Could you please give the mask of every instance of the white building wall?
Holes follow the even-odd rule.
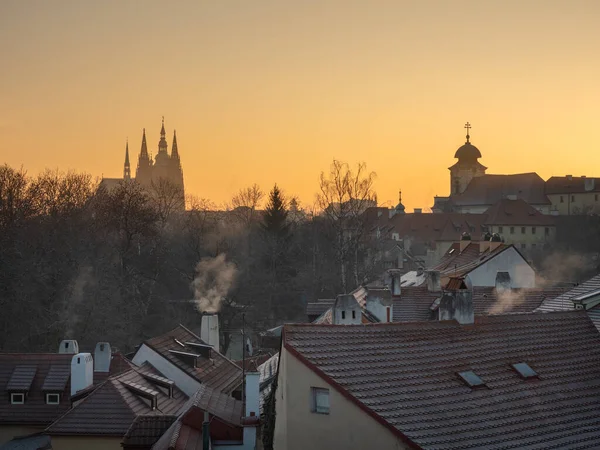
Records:
[[[132,361],[136,365],[140,366],[146,361],[152,365],[166,377],[173,381],[178,388],[190,397],[199,389],[201,384],[186,373],[174,365],[169,361],[149,347],[144,344],[143,343],[136,353]]]
[[[376,449],[395,450],[409,448],[399,438],[383,425],[370,416],[283,348],[281,353],[278,385],[276,393],[276,416],[274,442],[274,449],[282,450]],[[311,387],[329,389],[330,414],[311,413]]]
[[[509,272],[510,275],[512,288],[531,288],[535,287],[535,273],[533,269],[512,246],[469,273],[468,277],[473,286],[485,286],[494,287],[496,283],[496,276],[498,271]]]

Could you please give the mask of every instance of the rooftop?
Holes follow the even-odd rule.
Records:
[[[75,406],[49,426],[46,431],[49,435],[83,435],[106,436],[125,436],[136,419],[140,416],[166,416],[179,414],[188,397],[175,386],[171,386],[172,394],[160,383],[153,380],[157,376],[162,377],[162,374],[146,362],[141,368],[130,370],[119,375],[112,376]]]
[[[189,375],[201,383],[227,393],[233,392],[242,382],[242,369],[237,365],[215,350],[211,349],[211,359],[201,355],[197,356],[195,367],[186,362],[171,351],[192,353],[197,354],[197,349],[185,343],[205,344],[199,337],[181,325],[176,328],[160,336],[148,340],[144,343],[154,350],[174,365],[185,371]]]
[[[501,243],[493,250],[490,250],[490,244],[482,253],[479,241],[471,241],[461,253],[460,248],[460,242],[453,243],[437,264],[432,269],[440,272],[442,278],[446,278],[452,276],[463,276],[496,256],[509,248],[514,248],[514,246]]]
[[[550,226],[554,226],[555,222],[552,216],[546,215],[541,213],[522,199],[517,199],[513,200],[505,198],[497,202],[486,211],[487,217],[486,223],[489,225],[527,225]]]
[[[559,312],[544,314],[517,314],[477,317],[474,325],[462,326],[453,321],[354,326],[286,325],[284,331],[284,347],[335,388],[402,439],[426,449],[433,448],[517,448],[521,449],[591,447],[600,446],[597,411],[600,403],[600,335],[584,312]],[[457,374],[473,371],[486,385],[475,389],[468,386]],[[537,378],[524,380],[512,365],[524,362],[538,374]]]

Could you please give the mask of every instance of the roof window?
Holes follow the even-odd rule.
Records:
[[[11,393],[10,397],[11,399],[11,404],[24,404],[25,402],[25,394],[23,393]]]
[[[512,365],[513,369],[524,379],[537,378],[538,374],[526,363],[522,362],[523,363],[517,363]]]
[[[484,387],[485,385],[484,381],[476,374],[472,371],[465,371],[463,372],[459,372],[458,374],[461,378],[469,387],[473,388]]]

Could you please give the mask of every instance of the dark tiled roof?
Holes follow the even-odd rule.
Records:
[[[6,391],[29,391],[36,373],[37,371],[37,365],[22,364],[24,365],[17,365],[14,369],[8,382],[6,386]]]
[[[567,291],[553,298],[546,299],[539,308],[539,311],[558,311],[571,310],[575,309],[573,301],[576,298],[592,292],[600,290],[600,274],[599,274]]]
[[[127,432],[136,418],[143,415],[162,416],[178,415],[188,398],[177,387],[173,386],[173,397],[169,397],[168,391],[143,377],[143,373],[162,375],[146,362],[142,367],[111,377],[74,407],[48,427],[47,432],[51,435],[75,435],[124,436]],[[153,409],[149,400],[138,394],[128,386],[133,383],[149,390],[157,391],[157,408]]]
[[[552,216],[546,215],[541,213],[522,199],[511,200],[507,199],[502,199],[489,208],[485,213],[488,215],[486,222],[489,225],[513,225],[520,226],[524,225],[543,226],[554,226],[555,222]]]
[[[3,444],[0,444],[0,450],[52,450],[51,440],[49,436],[38,433],[32,435],[12,438],[12,440]]]
[[[429,292],[426,285],[420,286],[402,287],[400,297],[393,300],[393,322],[419,321],[428,320],[433,318],[431,308],[434,301],[442,296],[442,292]]]
[[[440,272],[442,278],[446,278],[456,276],[463,276],[496,256],[507,249],[515,246],[501,243],[492,251],[488,248],[482,252],[480,250],[480,242],[472,241],[461,253],[460,248],[460,243],[456,242],[449,248],[437,264],[432,269]]]
[[[180,326],[162,335],[146,341],[145,343],[170,362],[184,371],[193,378],[201,383],[229,394],[242,384],[242,371],[240,367],[215,350],[212,350],[212,358],[207,358],[200,356],[197,359],[196,367],[189,365],[168,350],[183,351],[197,353],[194,348],[181,347],[177,342],[178,341],[184,344],[189,342],[205,344],[200,338],[184,327]]]
[[[600,192],[600,179],[591,177],[569,177],[571,178],[554,176],[546,180],[545,189],[546,194],[584,193],[589,192]]]
[[[357,326],[285,325],[283,346],[391,431],[425,449],[486,448],[595,448],[600,446],[600,423],[598,417],[600,398],[600,335],[584,312],[561,312],[544,314],[515,314],[478,317],[474,325],[462,326],[453,321]],[[474,371],[487,385],[481,389],[470,389],[456,374],[463,371]],[[526,362],[538,373],[540,379],[524,380],[512,369],[511,364]]]
[[[48,373],[44,381],[42,388],[43,391],[58,391],[62,392],[65,388],[69,380],[70,374],[70,366],[64,365],[51,365]]]
[[[451,196],[451,200],[454,205],[463,206],[473,206],[492,205],[509,195],[513,195],[533,205],[546,205],[551,203],[545,194],[545,181],[536,173],[521,173],[523,174],[499,175],[485,175],[473,178],[463,193],[459,195],[455,195]]]
[[[503,293],[499,296],[495,287],[473,287],[473,299],[474,311],[476,315],[481,315],[511,313],[524,313],[531,312],[540,306],[545,299],[555,297],[567,289],[558,287],[546,288],[532,288],[512,289]],[[409,322],[436,319],[436,312],[439,304],[433,303],[442,296],[442,292],[428,292],[426,285],[415,287],[402,288],[401,296],[394,300],[393,311],[394,322]]]
[[[0,353],[0,391],[6,392],[12,379],[14,383],[9,387],[17,387],[16,378],[12,378],[15,371],[16,367],[35,367],[35,374],[31,382],[20,380],[18,385],[22,388],[24,384],[30,384],[25,404],[21,405],[13,405],[8,401],[0,401],[0,424],[36,425],[46,426],[66,411],[70,406],[70,384],[68,380],[62,391],[59,405],[47,405],[43,388],[52,366],[55,371],[62,370],[70,372],[71,359],[73,355],[67,354],[40,354],[36,353],[26,354],[20,354]],[[28,374],[34,369],[27,369]]]
[[[123,448],[134,447],[150,447],[163,435],[176,420],[178,416],[160,416],[152,415],[150,416],[139,416],[136,418],[127,432],[123,440]]]
[[[241,426],[241,420],[243,412],[243,403],[228,395],[204,385],[203,384],[193,397],[192,406],[198,408],[203,411],[206,411],[230,424]]]
[[[320,299],[315,302],[307,302],[306,313],[309,317],[310,316],[320,315],[328,309],[333,306],[335,299]]]

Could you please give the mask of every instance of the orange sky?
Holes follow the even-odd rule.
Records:
[[[472,141],[480,149],[489,173],[536,171],[544,178],[557,174],[600,176],[600,57],[600,1],[509,0],[497,1],[307,0],[199,0],[157,1],[4,0],[0,1],[0,131],[3,139],[0,162],[27,168],[33,174],[46,167],[81,170],[108,177],[121,177],[126,137],[135,163],[141,142],[142,128],[146,126],[150,148],[156,153],[162,114],[170,140],[176,127],[187,192],[222,203],[239,189],[256,182],[266,191],[276,182],[306,203],[312,203],[320,174],[335,157],[352,163],[364,160],[378,175],[376,186],[380,202],[395,203],[401,187],[406,207],[431,207],[433,194],[447,195],[454,152],[464,141],[463,123],[470,120]]]

